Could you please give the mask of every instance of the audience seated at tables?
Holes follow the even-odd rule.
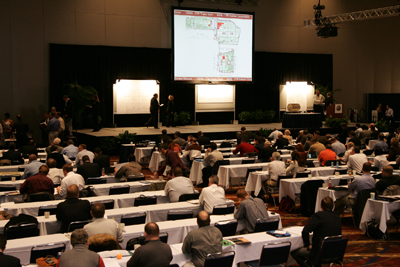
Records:
[[[215,163],[219,160],[223,160],[224,158],[222,153],[218,150],[217,151],[217,146],[215,143],[211,143],[209,148],[207,148],[204,158],[203,162],[205,167],[213,167]]]
[[[388,152],[389,148],[388,150],[388,146],[387,143],[383,140],[385,139],[383,134],[382,133],[378,135],[378,143],[377,141],[372,149],[374,150],[378,147],[380,147],[383,151]]]
[[[282,134],[283,136],[283,133],[275,128],[274,128],[270,135],[268,137],[269,140],[274,140],[278,138],[278,134]]]
[[[199,145],[203,146],[204,145],[209,145],[210,143],[210,138],[205,136],[204,135],[202,131],[200,131],[197,133],[198,137],[197,140],[199,144]]]
[[[309,221],[305,226],[302,231],[303,247],[295,250],[291,254],[292,256],[300,266],[316,266],[320,264],[321,258],[320,251],[322,243],[325,237],[330,236],[335,236],[341,234],[341,219],[339,215],[332,211],[333,209],[333,201],[328,195],[322,199],[321,203],[321,207],[322,211],[320,211],[314,214]],[[313,233],[312,238],[312,242],[310,242],[310,235],[311,231]]]
[[[311,146],[311,140],[313,139],[313,135],[309,133],[308,135],[307,133],[306,140],[306,141],[304,145],[304,151],[307,152],[308,152]]]
[[[39,161],[37,161],[37,156],[33,154],[32,154],[30,155],[29,156],[29,164],[25,166],[24,175],[23,174],[23,179],[27,179],[29,177],[36,175],[39,171],[39,167],[46,164]]]
[[[370,173],[371,169],[371,163],[366,161],[363,165],[362,172],[362,176],[355,176],[355,177],[352,182],[348,185],[348,188],[350,192],[350,194],[344,196],[335,201],[335,207],[334,211],[340,215],[341,214],[342,214],[346,205],[353,205],[355,204],[358,192],[365,189],[374,189],[375,187],[375,180],[371,175]]]
[[[61,182],[61,186],[58,186],[57,189],[58,193],[61,197],[65,198],[67,194],[67,190],[69,186],[74,184],[78,186],[79,190],[79,191],[83,189],[85,185],[85,181],[83,177],[80,175],[73,172],[73,168],[71,164],[67,164],[63,166],[64,179]]]
[[[332,150],[335,152],[338,157],[340,157],[344,155],[346,151],[346,146],[339,141],[334,137],[333,136],[330,140],[332,146]]]
[[[285,174],[286,172],[286,166],[284,162],[280,161],[280,153],[275,151],[272,155],[271,159],[271,163],[268,164],[267,169],[269,175],[269,179],[263,182],[264,187],[268,186],[273,187],[277,185],[278,178],[279,174]],[[267,189],[263,191],[267,192]]]
[[[309,153],[312,152],[316,152],[317,156],[319,156],[319,153],[324,150],[326,149],[325,145],[319,142],[316,138],[312,138],[310,142],[311,145],[308,151]]]
[[[128,157],[128,163],[127,163],[120,167],[120,168],[115,174],[115,178],[119,178],[121,182],[122,181],[127,181],[127,178],[131,175],[133,175],[137,176],[141,175],[141,171],[142,167],[140,164],[135,161],[136,159],[134,154],[130,154]]]
[[[107,173],[109,173],[110,165],[110,157],[107,155],[103,154],[101,149],[100,147],[96,147],[94,150],[94,154],[95,158],[93,159],[93,163],[97,163],[102,171],[103,167],[105,171]]]
[[[68,187],[67,192],[67,198],[65,201],[58,204],[57,207],[56,217],[58,221],[61,221],[61,227],[59,232],[64,233],[68,232],[68,227],[71,222],[80,221],[84,221],[92,219],[91,212],[91,206],[89,200],[83,200],[79,199],[79,187],[75,184],[73,184]]]
[[[93,222],[85,225],[84,228],[87,232],[89,237],[94,236],[98,234],[109,234],[117,239],[120,244],[124,239],[122,231],[123,229],[120,228],[118,223],[113,219],[108,219],[104,218],[105,210],[105,204],[98,202],[96,202],[91,205],[91,210],[90,212],[93,218]]]
[[[67,157],[71,159],[75,159],[79,151],[78,147],[75,146],[74,143],[72,139],[68,139],[67,142],[67,147],[63,148],[62,153],[63,154],[67,156]]]
[[[17,161],[21,164],[25,163],[24,162],[20,151],[16,150],[16,145],[14,142],[10,142],[8,146],[8,150],[7,152],[3,152],[3,157],[0,159],[7,159],[11,161],[11,162],[15,162]]]
[[[77,166],[78,166],[84,163],[82,161],[83,156],[87,155],[89,158],[90,162],[93,162],[94,157],[94,153],[90,151],[87,150],[87,146],[84,144],[80,144],[78,148],[78,154],[76,155],[76,159],[75,161]]]
[[[88,178],[93,177],[100,177],[102,174],[100,167],[97,163],[91,163],[88,156],[86,155],[82,157],[82,160],[83,164],[77,167],[77,173],[81,175],[84,179],[86,184]]]
[[[398,157],[400,154],[399,139],[395,137],[392,137],[390,143],[391,141],[391,146],[388,153],[387,157],[388,161],[395,161]]]
[[[203,267],[207,255],[209,254],[218,253],[222,252],[222,239],[223,239],[221,231],[217,228],[213,226],[210,226],[210,217],[208,213],[202,210],[197,217],[197,223],[200,228],[190,231],[186,236],[182,245],[182,252],[184,253],[191,254],[191,262],[186,263],[183,267]]]
[[[247,193],[244,189],[239,189],[236,194],[239,200],[240,204],[235,214],[234,213],[234,218],[238,220],[245,220],[245,231],[242,233],[250,233],[254,232],[254,228],[257,221],[257,219],[265,218],[269,218],[269,216],[266,205],[262,199],[258,198],[254,198]]]
[[[347,147],[347,149],[344,155],[342,156],[344,157],[339,158],[342,162],[347,163],[351,152],[354,150],[354,143],[350,142],[346,145]]]
[[[288,140],[289,144],[291,144],[293,139],[291,135],[291,134],[290,130],[286,129],[284,132],[283,138],[286,138]]]
[[[247,153],[255,152],[257,153],[259,152],[254,146],[250,144],[244,139],[242,139],[240,144],[235,148],[232,153],[234,154],[238,154],[236,153],[240,152],[240,156],[243,157]]]
[[[13,256],[7,255],[4,254],[5,248],[6,248],[7,240],[6,236],[1,234],[0,237],[0,260],[1,266],[6,267],[21,267],[20,259]]]
[[[218,186],[219,179],[217,175],[212,175],[209,179],[208,187],[204,188],[201,193],[199,198],[199,202],[201,206],[203,206],[205,211],[210,214],[212,214],[214,206],[226,204],[225,191],[223,188]]]
[[[183,175],[182,169],[179,167],[176,167],[172,168],[172,179],[166,183],[164,190],[166,195],[170,198],[170,202],[177,202],[179,201],[179,197],[183,194],[190,194],[195,193],[195,190],[193,184],[190,179],[184,176]]]
[[[327,140],[328,144],[325,145],[326,149],[320,152],[318,156],[318,160],[320,161],[322,166],[325,166],[325,162],[328,160],[335,160],[337,159],[337,155],[336,154],[332,149],[332,145]]]
[[[320,134],[320,131],[315,131],[314,133],[314,137],[317,141],[323,145],[325,145],[327,140],[326,137]]]
[[[49,172],[47,175],[47,177],[51,179],[55,184],[60,184],[62,179],[64,178],[64,174],[62,169],[56,168],[56,160],[52,158],[51,158],[47,160],[47,163],[46,163],[49,168]]]
[[[368,161],[368,160],[366,155],[360,151],[360,147],[355,145],[353,151],[350,152],[349,161],[348,159],[347,165],[349,169],[354,170],[358,173],[359,173],[362,171],[362,167],[364,163]]]
[[[30,140],[29,140],[28,144],[20,148],[19,151],[23,156],[26,155],[30,156],[28,155],[35,154],[37,157],[38,155],[38,150],[37,150],[35,141],[32,139]]]
[[[53,195],[54,193],[54,185],[53,181],[49,178],[48,179],[47,175],[49,171],[49,167],[46,165],[41,165],[38,171],[38,174],[27,178],[24,182],[20,187],[20,193],[30,195],[28,194],[43,192],[47,192]]]
[[[305,166],[306,168],[306,163],[300,156],[299,152],[295,151],[294,150],[291,154],[291,160],[289,161],[289,165],[286,169],[286,175],[293,175],[293,178],[295,178],[297,173],[300,172],[304,172]]]
[[[274,148],[278,149],[282,149],[287,146],[289,145],[289,143],[288,139],[284,138],[283,139],[283,134],[281,133],[279,133],[275,143],[273,146]]]
[[[77,229],[72,232],[71,237],[71,244],[73,248],[61,254],[57,267],[74,267],[78,266],[93,267],[106,267],[101,257],[96,253],[88,249],[88,236],[87,232],[83,229]]]
[[[383,167],[389,165],[389,162],[387,158],[387,154],[386,154],[380,147],[376,148],[374,152],[375,156],[373,162],[375,167],[377,167],[381,172]]]
[[[186,141],[182,138],[181,137],[181,133],[178,131],[176,131],[174,135],[174,138],[176,139],[172,140],[180,146],[180,147],[184,147],[186,145]]]
[[[355,146],[357,146],[361,147],[361,142],[359,138],[355,136],[355,132],[353,131],[349,131],[349,134],[348,132],[349,138],[350,136],[349,142],[353,142]]]
[[[132,256],[129,260],[126,265],[127,267],[146,266],[169,266],[173,258],[171,249],[169,245],[163,242],[159,238],[160,233],[158,225],[154,222],[150,222],[145,225],[144,230],[145,239],[146,243],[135,250]]]
[[[52,158],[56,160],[57,164],[57,168],[61,168],[66,164],[72,164],[72,162],[67,156],[60,153],[55,145],[52,145],[50,148],[51,153],[47,155],[47,159],[48,159]]]
[[[167,134],[167,130],[165,129],[162,130],[162,135],[161,135],[157,138],[159,138],[159,143],[167,143],[168,140],[172,138],[168,135]]]
[[[262,136],[258,136],[254,141],[254,146],[258,151],[259,155],[265,148],[264,147],[265,144],[263,143],[265,142]]]
[[[57,138],[54,139],[52,143],[50,143],[50,144],[45,150],[48,156],[51,152],[51,150],[50,149],[52,145],[53,147],[53,145],[57,147],[58,153],[62,153],[62,152],[64,148],[61,145],[60,147],[61,142],[61,139],[57,137]]]
[[[241,131],[236,133],[237,140],[237,144],[239,144],[243,138],[244,139],[245,139],[247,143],[250,143],[250,140],[254,138],[254,134],[251,132],[246,130],[246,127],[242,126],[244,127],[241,127]]]
[[[391,185],[400,185],[400,176],[396,175],[393,175],[393,167],[389,165],[382,167],[381,179],[377,182],[375,187],[377,191],[378,191],[381,193],[388,187]]]
[[[276,150],[275,148],[271,146],[271,142],[267,140],[264,143],[264,149],[260,151],[259,152],[258,159],[261,159],[263,163],[264,162],[270,162],[271,160],[272,154],[277,151]]]
[[[186,174],[186,167],[183,163],[178,154],[168,148],[167,144],[160,144],[159,149],[162,154],[166,157],[165,164],[166,165],[160,166],[159,170],[154,173],[154,175],[156,178],[160,175],[164,175],[163,174],[165,170],[167,176],[169,174],[171,169],[175,167],[180,167],[182,170],[184,177]]]

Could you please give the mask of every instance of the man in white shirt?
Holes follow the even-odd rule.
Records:
[[[63,172],[65,177],[61,182],[61,186],[58,186],[57,189],[58,193],[61,197],[65,198],[66,194],[67,194],[67,190],[70,185],[75,184],[78,186],[80,192],[83,188],[84,188],[85,184],[84,178],[80,175],[73,172],[73,168],[71,164],[65,164],[63,168]]]
[[[349,142],[348,144],[347,142],[347,149],[345,153],[342,158],[339,159],[345,163],[347,163],[351,152],[352,152],[354,148],[354,144],[353,142]]]
[[[323,108],[325,100],[325,98],[322,94],[321,95],[319,90],[317,90],[315,95],[314,96],[313,101],[314,99],[314,112],[317,112],[322,114],[323,116]]]
[[[357,173],[361,173],[363,165],[366,162],[368,162],[367,156],[363,153],[360,153],[360,148],[359,146],[355,146],[352,152],[350,152],[349,161],[348,159],[347,165],[350,169],[355,170],[356,170]]]
[[[169,196],[170,202],[178,202],[179,200],[180,195],[185,194],[190,194],[195,193],[195,190],[193,185],[190,179],[181,175],[183,175],[182,169],[179,167],[174,167],[172,170],[173,178],[169,181],[166,184],[165,189],[164,187],[165,194]]]
[[[204,159],[204,164],[207,168],[209,166],[213,167],[215,163],[219,160],[223,160],[224,158],[222,153],[218,150],[217,151],[217,146],[215,143],[211,143],[209,148],[206,151]]]
[[[278,179],[279,174],[286,174],[286,167],[284,162],[280,161],[280,153],[278,152],[274,152],[271,158],[271,162],[268,164],[267,169],[270,178],[263,183],[265,186],[265,182],[268,186],[276,186]],[[266,189],[265,192],[267,192]]]
[[[62,179],[64,178],[64,174],[62,169],[60,169],[56,168],[56,163],[55,159],[51,158],[50,157],[47,161],[47,165],[49,168],[49,172],[47,175],[47,177],[51,179],[55,184],[60,184]]]
[[[224,189],[223,188],[218,186],[219,179],[218,179],[217,175],[212,175],[209,179],[209,186],[203,189],[200,195],[199,200],[200,205],[204,207],[204,209],[208,214],[212,214],[214,206],[226,204],[225,193]]]
[[[374,166],[378,168],[380,172],[381,171],[383,170],[381,169],[385,166],[389,165],[389,162],[387,158],[387,154],[381,149],[383,148],[377,147],[374,151],[375,156],[374,159]]]
[[[76,156],[76,165],[82,165],[83,163],[82,159],[86,154],[89,157],[90,163],[93,163],[94,155],[94,153],[90,151],[87,150],[87,146],[84,144],[80,144],[78,148],[79,153]]]
[[[93,236],[97,234],[109,234],[116,238],[119,243],[123,242],[124,238],[123,236],[123,232],[119,225],[116,221],[112,219],[108,219],[104,218],[105,211],[105,207],[103,203],[99,202],[94,202],[91,207],[91,214],[93,218],[93,222],[90,223],[84,226],[84,228],[87,232],[89,237]]]
[[[280,131],[276,129],[275,128],[271,134],[270,134],[268,138],[272,140],[273,140],[277,139],[279,134],[283,134],[282,135],[284,134]]]

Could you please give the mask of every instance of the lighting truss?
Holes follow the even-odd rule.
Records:
[[[348,13],[330,16],[324,17],[323,18],[325,24],[328,23],[335,24],[344,22],[355,21],[360,21],[364,20],[391,17],[400,15],[400,5],[395,5],[397,6],[393,6],[368,10]],[[315,24],[315,19],[304,20],[304,27],[317,27],[316,22]]]

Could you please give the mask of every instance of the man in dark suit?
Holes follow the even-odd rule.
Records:
[[[275,143],[273,146],[274,148],[279,149],[283,149],[284,147],[289,145],[289,143],[288,139],[284,138],[282,133],[279,133]]]
[[[155,93],[152,98],[150,104],[150,110],[151,116],[149,120],[145,123],[145,126],[148,127],[149,125],[153,125],[155,129],[158,129],[158,117],[159,107],[159,103],[157,99],[159,94]]]
[[[17,161],[21,164],[25,163],[24,162],[24,160],[23,160],[20,152],[16,150],[16,145],[14,142],[10,142],[8,146],[8,151],[3,153],[3,157],[0,159],[7,159],[11,161],[11,163],[13,162],[17,162]]]
[[[100,147],[96,147],[94,150],[95,159],[94,157],[93,162],[93,163],[97,163],[99,166],[101,171],[104,167],[105,172],[108,173],[112,173],[114,172],[113,168],[112,170],[108,170],[110,169],[110,157],[107,155],[102,154],[102,151]]]
[[[176,107],[174,101],[174,97],[173,95],[169,95],[168,100],[166,111],[167,113],[166,123],[166,127],[169,127],[170,125],[173,127],[175,127],[174,114],[176,111]]]
[[[5,236],[4,235],[0,235],[0,262],[2,267],[21,267],[20,259],[17,258],[12,256],[6,255],[4,255],[4,251],[6,247],[7,240]]]
[[[308,266],[315,265],[319,264],[321,259],[319,254],[323,239],[328,236],[335,236],[341,234],[341,218],[339,215],[332,211],[333,207],[333,200],[327,196],[322,199],[321,203],[321,207],[322,211],[315,213],[310,220],[305,226],[302,231],[302,237],[304,246],[296,250],[291,253],[292,256],[300,266]],[[312,244],[310,244],[310,233],[313,232],[312,240]]]
[[[241,127],[241,131],[236,134],[237,138],[237,144],[240,144],[241,140],[244,139],[245,139],[248,144],[251,141],[249,140],[254,138],[254,134],[253,133],[246,130],[246,127]]]
[[[197,134],[198,136],[197,140],[200,146],[201,145],[209,145],[210,143],[210,138],[207,137],[203,135],[202,131],[199,131]]]
[[[264,149],[260,151],[259,156],[258,154],[258,159],[262,159],[263,162],[270,162],[271,160],[272,154],[277,151],[276,150],[275,148],[271,146],[271,142],[267,140],[264,144]]]
[[[90,161],[89,157],[85,155],[82,159],[83,164],[78,166],[77,169],[77,173],[81,175],[84,179],[86,184],[88,178],[93,177],[100,177],[101,175],[101,170],[99,164],[95,163],[90,163]]]
[[[169,139],[173,139],[168,135],[167,134],[167,130],[165,129],[162,130],[162,135],[159,136],[160,143],[167,143]]]
[[[55,159],[57,164],[56,167],[60,169],[67,163],[71,164],[72,162],[68,159],[69,162],[66,162],[66,161],[63,154],[61,154],[58,152],[58,148],[54,145],[53,144],[50,148],[50,154],[48,154],[47,159],[51,158]]]
[[[37,156],[38,156],[38,150],[37,150],[35,141],[32,138],[28,143],[28,144],[20,148],[19,151],[20,151],[22,155],[28,155],[29,158],[29,155],[34,154]]]
[[[68,187],[67,192],[67,198],[65,201],[58,204],[57,207],[56,217],[59,222],[60,220],[62,224],[61,226],[60,233],[65,233],[68,231],[68,227],[71,222],[78,221],[83,221],[91,219],[92,217],[90,213],[91,209],[90,203],[86,200],[82,200],[78,199],[79,195],[79,190],[77,184],[73,184]]]
[[[380,182],[377,182],[375,186],[376,190],[382,193],[384,192],[386,188],[392,185],[400,185],[400,176],[396,175],[393,175],[393,167],[389,165],[382,167],[382,173],[380,174],[380,178],[378,175],[379,181]]]

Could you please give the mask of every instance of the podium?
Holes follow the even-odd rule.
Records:
[[[342,104],[332,104],[326,107],[326,118],[342,118],[343,116],[343,108]]]

